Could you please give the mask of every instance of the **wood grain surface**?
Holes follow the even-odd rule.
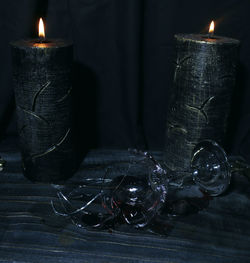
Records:
[[[152,234],[145,230],[136,230],[127,226],[121,226],[112,230],[92,231],[76,227],[70,220],[54,215],[49,201],[56,199],[55,190],[51,185],[39,183],[34,184],[27,180],[21,173],[21,162],[20,155],[16,149],[11,148],[7,145],[1,147],[0,155],[8,162],[5,169],[0,175],[0,262],[30,262],[34,263],[47,262],[149,262],[171,262],[175,263],[194,262],[238,262],[245,263],[250,262],[250,252],[249,248],[250,240],[250,186],[249,181],[240,175],[236,177],[231,188],[225,195],[210,200],[209,205],[198,212],[174,219],[166,218],[166,225],[172,225],[171,229],[166,236],[162,228],[162,235]],[[83,178],[97,178],[103,175],[105,166],[130,160],[127,151],[96,150],[89,153],[86,157],[79,170],[69,182],[73,184],[80,183]],[[154,151],[153,155],[158,159],[162,159],[162,153]]]

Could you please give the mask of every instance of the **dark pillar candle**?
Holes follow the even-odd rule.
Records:
[[[222,144],[225,134],[230,107],[232,92],[235,85],[236,70],[237,66],[239,41],[238,40],[216,36],[210,38],[205,35],[186,35],[180,34],[175,36],[177,53],[175,63],[175,70],[173,83],[172,98],[167,116],[165,155],[165,161],[169,168],[175,170],[185,170],[190,167],[190,161],[192,152],[195,145],[199,142],[205,139],[212,139]]]
[[[12,48],[13,66],[13,81],[16,103],[18,122],[18,128],[20,140],[20,149],[22,154],[24,175],[33,181],[48,182],[60,182],[72,175],[76,168],[76,153],[73,140],[71,96],[72,91],[71,80],[72,61],[73,55],[72,44],[59,40],[54,40],[43,42],[28,40],[29,41],[23,40],[11,43]]]

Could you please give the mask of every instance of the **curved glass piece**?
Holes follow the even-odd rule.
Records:
[[[162,208],[170,203],[174,193],[179,195],[177,199],[186,197],[188,188],[193,190],[194,183],[199,186],[195,188],[200,192],[200,189],[212,196],[216,196],[222,194],[228,187],[230,183],[232,170],[225,151],[214,141],[210,140],[206,140],[199,143],[194,149],[190,164],[190,168],[186,171],[172,171],[155,160],[149,153],[135,150],[130,150],[132,157],[130,161],[114,164],[106,169],[105,177],[99,178],[89,178],[85,179],[85,184],[79,186],[73,189],[64,189],[58,188],[58,193],[59,205],[52,202],[52,206],[56,214],[70,218],[76,225],[81,227],[102,228],[111,228],[118,223],[125,223],[136,228],[142,228],[149,224],[156,215],[160,213]],[[187,204],[179,203],[177,209],[166,207],[170,212],[177,214],[185,208]]]
[[[159,171],[155,172],[155,167],[144,157],[139,161],[137,161],[130,164],[125,174],[122,176],[114,178],[114,179],[110,185],[110,192],[103,198],[105,206],[109,208],[112,211],[118,208],[121,212],[121,216],[125,222],[138,228],[146,226],[160,210],[165,201],[167,190],[167,186],[159,182],[162,176]]]
[[[4,167],[5,167],[6,161],[0,157],[0,172],[3,171]]]
[[[225,152],[222,147],[214,141],[210,140],[206,140],[197,144],[193,151],[193,155],[191,161],[191,166],[193,179],[196,184],[202,189],[212,196],[216,196],[222,194],[228,187],[230,183],[231,177],[231,172],[230,165],[228,161],[227,156]]]
[[[117,222],[124,222],[137,228],[142,228],[149,224],[165,203],[167,191],[167,184],[163,183],[165,170],[148,160],[148,154],[144,155],[137,155],[135,151],[133,161],[122,164],[113,165],[107,168],[105,176],[101,182],[92,182],[86,186],[82,185],[73,189],[59,189],[58,194],[59,204],[52,202],[52,206],[55,213],[62,216],[70,217],[73,223],[80,227],[105,228],[109,227]]]

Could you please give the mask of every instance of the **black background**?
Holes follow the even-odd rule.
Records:
[[[206,33],[211,19],[215,20],[216,28],[216,34],[236,38],[241,40],[240,66],[237,86],[234,95],[229,130],[229,139],[226,148],[234,153],[241,154],[250,159],[250,138],[247,134],[250,129],[250,90],[249,86],[250,62],[250,20],[249,16],[250,0],[214,0],[206,1],[194,0],[190,1],[182,0],[42,0],[10,0],[0,2],[0,31],[1,35],[0,50],[1,63],[0,78],[0,120],[1,140],[9,135],[16,135],[14,98],[11,82],[11,58],[9,41],[23,38],[36,37],[38,20],[41,15],[45,18],[46,26],[46,37],[51,38],[61,38],[72,39],[74,43],[74,89],[77,124],[79,128],[79,133],[88,147],[122,148],[133,147],[144,149],[162,149],[164,145],[165,125],[169,94],[172,83],[172,76],[174,49],[173,37],[175,33]]]

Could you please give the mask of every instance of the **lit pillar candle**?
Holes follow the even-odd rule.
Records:
[[[22,154],[24,175],[30,179],[35,181],[50,182],[59,182],[71,176],[75,170],[76,162],[72,131],[72,116],[71,97],[72,91],[71,80],[71,76],[73,52],[72,44],[61,40],[49,40],[45,38],[45,32],[42,21],[40,18],[39,29],[39,38],[35,40],[22,40],[11,43],[13,62],[13,85],[15,94],[20,142],[20,149]]]
[[[238,59],[239,41],[234,39],[213,35],[213,31],[214,23],[212,23],[208,35],[196,34],[179,34],[175,36],[177,53],[175,63],[175,68],[173,84],[172,96],[167,116],[165,153],[164,156],[166,164],[173,170],[186,170],[190,165],[191,156],[195,145],[199,142],[205,139],[212,139],[222,144],[225,134],[230,107],[232,92],[235,85],[236,71]]]

